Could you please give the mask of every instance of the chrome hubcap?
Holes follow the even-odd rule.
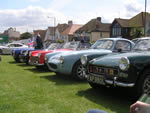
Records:
[[[150,76],[147,76],[145,79],[143,86],[143,92],[147,94],[150,94]]]

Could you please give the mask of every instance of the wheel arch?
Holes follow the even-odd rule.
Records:
[[[144,74],[144,72],[150,69],[150,65],[145,66],[140,72],[139,71],[137,82],[143,74]]]

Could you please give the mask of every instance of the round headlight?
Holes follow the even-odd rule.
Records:
[[[81,59],[81,64],[84,65],[86,65],[88,60],[86,55],[81,56],[81,57],[80,61]]]
[[[126,57],[122,57],[120,60],[119,68],[123,71],[127,71],[129,69],[130,63],[128,58]]]
[[[64,58],[65,57],[61,56],[59,58],[60,63],[64,64],[62,63],[64,63]]]
[[[42,57],[41,56],[41,53],[38,53],[38,58]]]

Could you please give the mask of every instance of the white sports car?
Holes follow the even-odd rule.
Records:
[[[28,46],[21,43],[8,43],[8,44],[4,46],[0,46],[0,54],[11,54],[12,49],[24,48],[28,48]]]

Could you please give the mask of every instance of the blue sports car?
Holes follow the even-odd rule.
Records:
[[[26,50],[34,50],[34,48],[22,48],[18,49],[13,49],[11,52],[13,57],[16,62],[20,62],[19,56],[21,53],[21,51]]]
[[[58,54],[53,56],[48,59],[47,60],[47,64],[50,70],[55,72],[67,75],[71,75],[76,78],[81,80],[85,78],[84,70],[84,66],[82,65],[80,60],[81,56],[85,55],[89,55],[94,56],[91,58],[94,58],[102,56],[113,53],[114,52],[118,53],[122,52],[126,52],[131,50],[133,48],[134,44],[132,41],[126,39],[120,38],[103,38],[105,39],[101,39],[95,42],[93,46],[89,49],[88,50],[74,51],[67,52]]]

